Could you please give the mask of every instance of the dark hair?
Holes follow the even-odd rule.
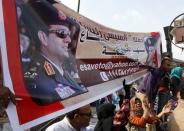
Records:
[[[172,57],[171,53],[165,52],[162,53],[162,58],[166,57],[170,57],[168,58],[172,59]]]
[[[168,61],[167,60],[171,62],[173,60],[169,57],[165,57],[167,56],[163,57],[161,61],[161,65],[162,65],[166,62],[164,61]]]
[[[70,120],[74,119],[74,115],[79,113],[80,109],[78,109],[80,108],[76,109],[66,114],[67,118],[72,119]]]
[[[114,111],[116,107],[114,104],[108,103],[107,103],[100,105],[97,109],[97,114],[98,120],[100,120],[105,119],[109,117],[113,117],[114,115]]]

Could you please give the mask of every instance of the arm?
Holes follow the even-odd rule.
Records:
[[[146,120],[143,116],[141,117],[134,116],[130,116],[129,121],[130,123],[138,126],[145,126],[146,122]]]
[[[3,77],[2,72],[1,68],[2,70],[1,65],[1,60],[0,63],[0,106],[4,107],[2,108],[7,108],[10,101],[11,100],[15,105],[15,97],[13,93],[9,90],[9,88],[3,86]],[[0,55],[1,57],[1,52]]]
[[[154,115],[153,115],[149,117],[146,122],[150,124],[151,124],[157,121],[160,121],[160,118],[158,116]]]
[[[160,118],[165,114],[167,114],[171,112],[172,105],[168,104],[164,106],[162,110],[157,116],[159,118]]]
[[[15,105],[16,101],[15,103],[15,97],[13,93],[9,90],[10,89],[1,85],[0,88],[0,104],[3,108],[7,108],[10,101],[12,101]]]
[[[166,114],[170,113],[171,107],[172,106],[168,104],[166,105],[165,105],[161,112],[157,115],[153,115],[151,114],[149,118],[149,120],[148,118],[146,122],[151,124],[152,123],[158,121],[160,121],[160,118],[165,114]]]
[[[145,126],[146,124],[147,118],[148,120],[149,114],[150,114],[148,109],[144,104],[144,102],[142,106],[144,111],[144,112],[142,116],[140,117],[136,115],[133,111],[130,113],[130,118],[129,119],[130,123],[131,123],[138,126]]]

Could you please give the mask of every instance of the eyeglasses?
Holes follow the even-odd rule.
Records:
[[[92,113],[91,112],[89,113],[79,113],[79,115],[84,116],[92,117]]]
[[[58,30],[49,30],[50,33],[54,33],[59,37],[63,39],[67,37],[68,36],[70,36],[70,32],[64,29],[60,29]]]

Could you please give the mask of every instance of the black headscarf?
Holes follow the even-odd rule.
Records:
[[[107,104],[100,105],[97,109],[97,113],[98,121],[95,127],[94,131],[112,131],[113,127],[113,120],[115,108],[116,108],[115,105],[114,105],[110,103],[105,103]]]

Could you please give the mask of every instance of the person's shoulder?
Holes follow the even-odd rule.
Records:
[[[164,75],[164,71],[160,68],[152,68],[151,73],[153,75],[159,77]]]
[[[67,129],[66,126],[64,122],[62,121],[64,120],[57,122],[49,126],[45,131],[68,131],[68,127]]]
[[[37,53],[36,53],[35,54],[31,59],[30,67],[33,66],[39,66],[43,64],[45,60],[46,62],[46,60],[41,54]]]
[[[32,59],[28,69],[24,72],[24,79],[27,80],[36,80],[38,77],[39,76],[49,75],[49,73],[53,73],[54,71],[53,65],[49,62],[42,56],[41,55],[37,57],[35,57]]]

